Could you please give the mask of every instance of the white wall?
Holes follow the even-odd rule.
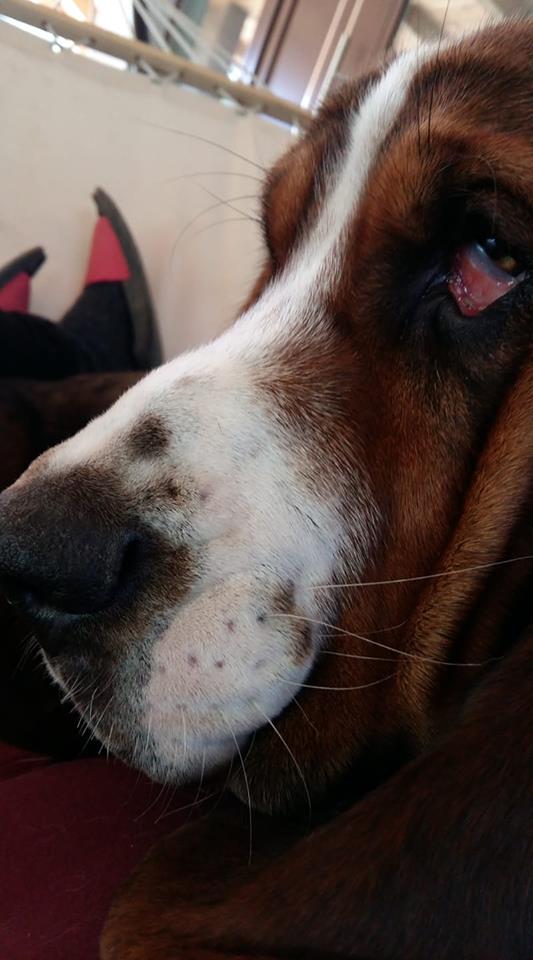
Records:
[[[216,202],[199,188],[198,182],[224,198],[258,193],[261,184],[238,174],[262,177],[262,170],[217,148],[160,128],[165,127],[212,139],[262,166],[270,165],[292,140],[288,129],[263,118],[244,114],[196,91],[163,84],[94,63],[70,53],[53,54],[46,43],[0,23],[0,264],[34,244],[42,244],[50,257],[35,281],[32,309],[56,320],[80,290],[95,215],[90,193],[99,184],[113,196],[133,230],[145,262],[161,326],[166,356],[171,356],[186,347],[212,337],[231,321],[252,280],[262,254],[258,226],[249,220],[208,226],[239,215],[223,206],[202,217],[178,240],[180,232],[201,210]],[[255,200],[242,200],[235,205],[249,214],[258,209]],[[198,179],[177,179],[183,174],[222,171]]]

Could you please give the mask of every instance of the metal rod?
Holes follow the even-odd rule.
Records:
[[[182,82],[219,97],[222,89],[240,105],[289,124],[307,127],[311,120],[311,113],[298,105],[277,96],[270,91],[232,80],[223,74],[137,40],[125,38],[89,23],[77,21],[57,10],[25,0],[0,0],[0,14],[41,29],[52,31],[58,36],[70,40],[79,45],[90,47],[134,65],[144,62],[161,74],[179,76]]]

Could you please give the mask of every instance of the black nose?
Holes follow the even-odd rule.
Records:
[[[126,598],[139,571],[143,549],[142,537],[120,515],[120,504],[111,505],[106,489],[97,490],[87,485],[55,480],[49,484],[38,479],[8,489],[0,497],[0,590],[34,622],[38,637],[47,652],[55,656],[65,644],[75,641],[77,621],[98,614]]]

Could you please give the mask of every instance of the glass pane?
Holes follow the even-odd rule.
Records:
[[[205,41],[214,47],[221,46],[236,62],[242,62],[254,34],[265,0],[240,0],[236,3],[231,0],[183,0],[177,6],[201,28]]]
[[[193,0],[144,0],[142,7],[134,0],[134,6],[146,25],[149,41],[163,49],[167,49],[195,62],[226,73],[234,79],[251,80],[245,69],[246,56],[252,42],[258,22],[267,0]]]

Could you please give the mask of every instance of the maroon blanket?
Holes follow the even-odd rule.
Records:
[[[114,760],[92,759],[55,763],[12,747],[0,745],[0,958],[13,960],[97,960],[99,934],[114,891],[158,836],[174,828],[189,817],[195,792],[164,790]]]

